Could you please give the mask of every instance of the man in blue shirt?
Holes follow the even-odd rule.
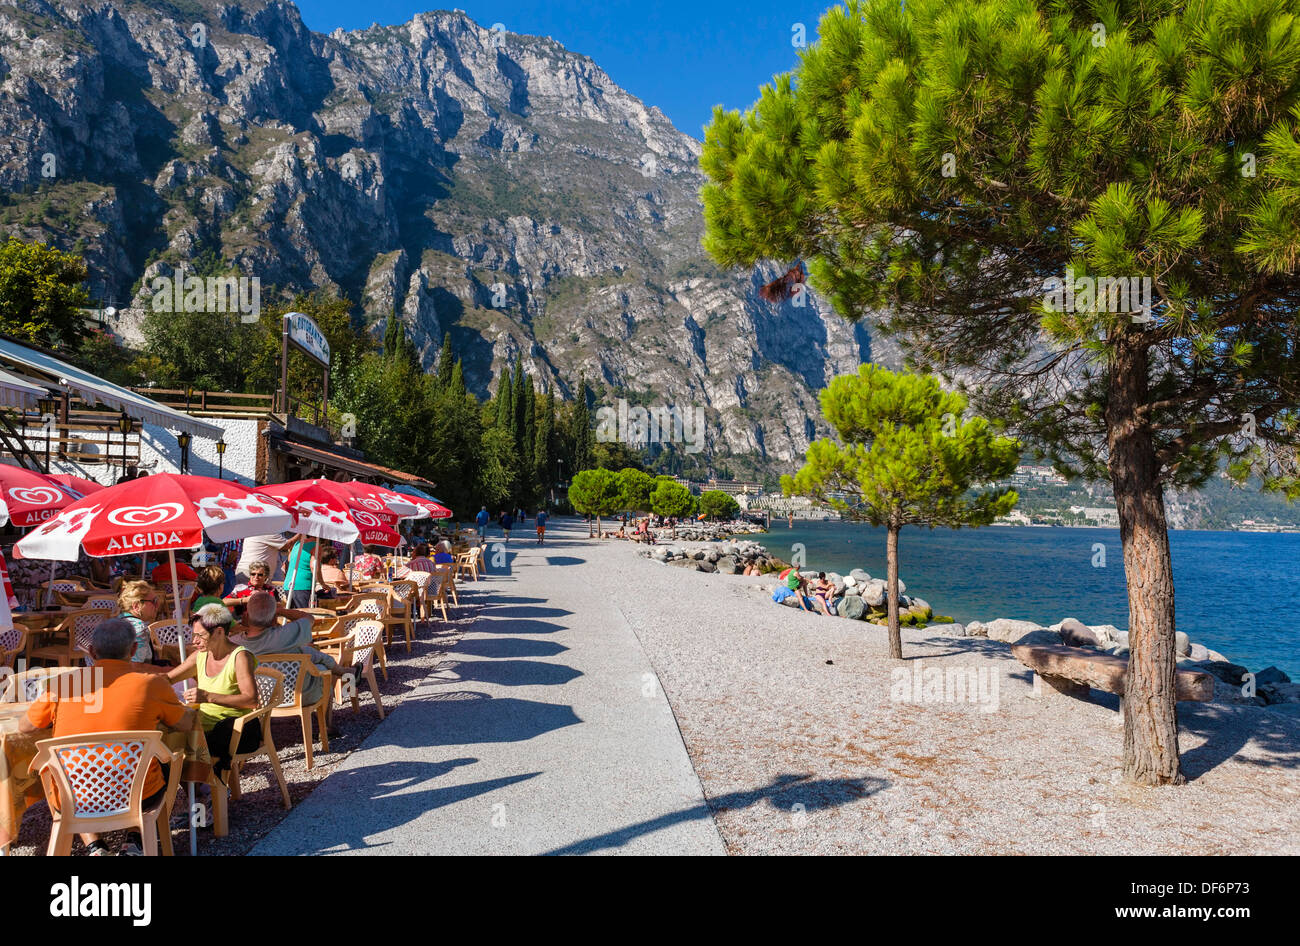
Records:
[[[510,537],[510,533],[514,523],[514,516],[509,512],[503,512],[500,518],[500,524],[504,534],[504,540],[508,543]]]
[[[546,524],[549,517],[545,509],[540,509],[535,517],[537,537],[537,543],[539,546],[544,544],[544,540]]]
[[[478,531],[481,541],[486,541],[486,529],[487,525],[490,520],[490,516],[485,505],[476,516],[475,520],[478,527]]]

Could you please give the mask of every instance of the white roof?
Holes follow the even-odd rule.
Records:
[[[29,379],[4,371],[0,369],[0,406],[22,410],[39,408],[38,400],[50,395],[48,389],[34,383]]]
[[[61,387],[66,387],[92,406],[102,403],[114,409],[123,411],[132,417],[175,431],[186,431],[193,435],[215,440],[220,439],[224,432],[221,427],[192,417],[75,367],[52,356],[10,340],[0,339],[0,360],[34,369],[51,377]]]

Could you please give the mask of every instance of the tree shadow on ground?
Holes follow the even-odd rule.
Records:
[[[1182,771],[1189,781],[1194,781],[1225,762],[1235,759],[1238,764],[1264,768],[1281,768],[1294,769],[1300,766],[1300,721],[1250,705],[1235,706],[1203,703],[1180,703],[1178,710],[1180,732],[1191,733],[1204,738],[1204,743],[1181,754]],[[1268,758],[1252,758],[1240,756],[1240,751],[1252,743],[1267,754]]]
[[[570,648],[548,640],[536,640],[520,638],[497,638],[499,639],[463,640],[452,651],[453,655],[464,654],[488,658],[554,657]]]
[[[550,855],[591,853],[605,849],[621,847],[638,838],[672,826],[713,817],[714,813],[750,807],[764,801],[776,809],[798,814],[831,808],[873,795],[889,786],[888,780],[874,777],[851,779],[811,779],[811,774],[785,774],[776,777],[770,784],[750,791],[729,793],[712,798],[701,804],[545,852]]]
[[[552,686],[563,685],[582,675],[580,671],[566,665],[527,660],[499,659],[466,661],[447,660],[438,666],[437,671],[450,671],[456,674],[459,682],[466,683],[473,681],[501,686]]]
[[[583,722],[569,706],[506,697],[494,698],[480,691],[446,690],[408,698],[403,708],[414,708],[424,702],[437,702],[437,729],[431,729],[426,725],[399,725],[401,721],[417,716],[422,720],[428,719],[427,714],[412,713],[394,714],[395,725],[376,730],[370,744],[403,746],[415,749],[436,746],[448,746],[527,741],[540,735]],[[375,743],[375,736],[387,737],[383,743]]]
[[[582,564],[586,562],[586,559],[579,558],[571,556],[547,556],[546,561],[547,565],[560,566],[566,566]]]
[[[425,785],[448,774],[458,767],[477,763],[475,758],[460,758],[432,764],[405,760],[334,772],[327,781],[332,797],[346,801],[349,808],[365,814],[342,819],[334,806],[317,806],[293,819],[294,830],[277,832],[277,842],[272,852],[276,855],[307,855],[335,851],[341,846],[351,851],[388,847],[391,842],[369,843],[366,838],[409,824],[428,812],[469,799],[536,777],[541,772],[532,772],[470,783],[410,791],[413,787]]]
[[[523,617],[535,618],[548,617],[559,617],[572,614],[571,610],[552,607],[532,607],[505,605],[484,605],[480,610],[480,615],[494,619],[500,618]]]

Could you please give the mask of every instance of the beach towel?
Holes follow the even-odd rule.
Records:
[[[772,597],[773,603],[781,603],[787,598],[793,596],[795,593],[783,585],[779,585],[774,591]]]

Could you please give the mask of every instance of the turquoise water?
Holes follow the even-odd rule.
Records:
[[[1088,624],[1128,625],[1128,610],[1119,532],[1115,529],[991,527],[962,530],[906,528],[900,533],[900,575],[910,591],[927,600],[938,614],[946,614],[961,622],[1002,617],[1031,620],[1046,626],[1072,616]],[[1171,533],[1177,626],[1194,640],[1255,671],[1273,663],[1300,681],[1300,534],[1176,531]],[[884,578],[886,530],[837,522],[795,522],[793,530],[774,520],[771,533],[758,539],[774,554],[789,561],[794,543],[805,544],[807,568],[845,572],[856,566]]]

